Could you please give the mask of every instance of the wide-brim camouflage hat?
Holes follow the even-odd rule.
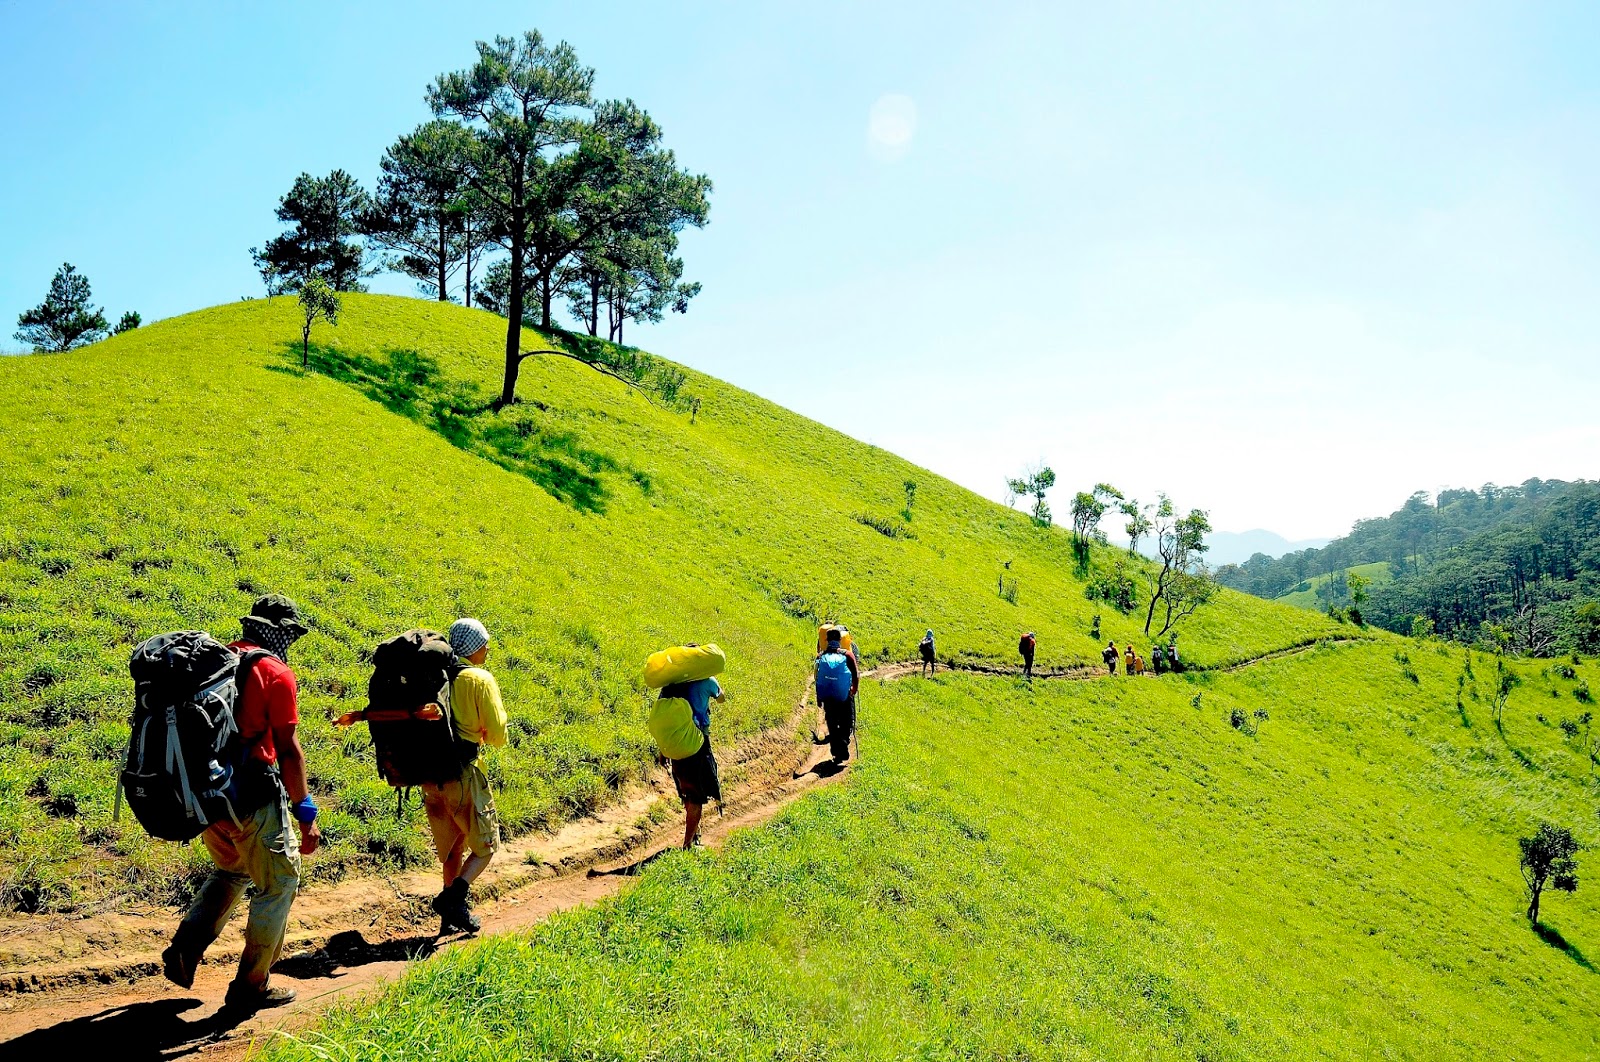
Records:
[[[289,597],[279,594],[270,594],[257,599],[253,605],[248,618],[270,624],[298,636],[304,635],[309,629],[295,603]]]

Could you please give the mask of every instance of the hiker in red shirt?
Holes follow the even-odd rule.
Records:
[[[286,663],[289,647],[307,630],[293,601],[280,595],[269,595],[256,601],[249,616],[242,618],[243,636],[229,647],[242,654],[259,648],[269,653],[253,664],[240,691],[236,719],[241,735],[242,763],[236,774],[238,792],[234,804],[239,820],[214,823],[201,836],[216,868],[206,879],[162,956],[164,976],[179,986],[190,989],[201,956],[223,929],[248,886],[254,885],[238,972],[227,992],[226,1007],[245,1012],[287,1004],[296,997],[293,989],[268,986],[270,969],[281,951],[288,917],[301,876],[301,855],[314,852],[320,840],[315,804],[309,795],[304,757],[296,732],[298,717],[296,676]]]

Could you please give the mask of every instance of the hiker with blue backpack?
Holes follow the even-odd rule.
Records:
[[[843,630],[836,626],[826,630],[826,648],[816,658],[815,672],[816,696],[825,716],[832,760],[837,765],[842,765],[850,759],[849,746],[855,723],[855,698],[859,690],[859,670],[854,652],[845,650],[842,645]]]
[[[259,598],[242,622],[243,636],[225,648],[202,632],[189,631],[157,636],[138,646],[129,665],[137,688],[133,730],[120,788],[138,819],[154,836],[180,841],[199,835],[216,867],[203,883],[162,957],[163,975],[178,986],[191,989],[200,958],[225,927],[247,888],[253,886],[238,972],[224,999],[227,1009],[246,1013],[293,1002],[294,990],[269,985],[269,973],[282,948],[288,917],[300,880],[303,856],[315,851],[320,841],[316,805],[309,793],[304,756],[298,737],[297,678],[287,661],[290,646],[308,631],[293,601],[279,594]]]

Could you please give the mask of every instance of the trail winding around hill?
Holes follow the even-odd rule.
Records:
[[[240,920],[208,953],[191,990],[180,989],[161,978],[159,957],[177,917],[172,910],[17,918],[0,927],[0,944],[9,960],[0,976],[0,1042],[36,1057],[66,1057],[115,1043],[124,1062],[201,1054],[206,1060],[241,1058],[267,1033],[304,1027],[330,1006],[398,977],[410,963],[461,943],[464,937],[437,938],[428,901],[437,889],[437,871],[431,869],[386,877],[360,879],[308,891],[295,902],[285,956],[274,969],[275,979],[299,990],[295,1003],[236,1024],[217,1013],[238,957]],[[554,834],[526,837],[507,843],[477,885],[485,936],[530,928],[556,913],[613,895],[646,864],[670,850],[682,830],[664,773],[597,815],[570,824]],[[847,774],[831,764],[817,734],[823,718],[807,692],[787,722],[746,740],[721,756],[727,802],[720,816],[707,816],[703,840],[716,848],[736,829],[765,822],[790,802]],[[1328,645],[1370,638],[1322,639],[1205,670],[1229,672]],[[940,663],[939,669],[1003,677],[1021,677],[1021,668],[958,660]],[[1083,680],[1108,676],[1102,667],[1034,671],[1040,680]],[[885,682],[920,673],[922,664],[883,664],[863,676]]]

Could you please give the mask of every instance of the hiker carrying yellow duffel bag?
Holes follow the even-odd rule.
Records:
[[[650,710],[647,726],[662,755],[669,760],[676,790],[685,807],[685,848],[696,842],[703,806],[709,800],[722,801],[718,766],[711,748],[710,731],[711,702],[724,700],[723,690],[714,676],[722,671],[726,661],[722,650],[714,645],[688,645],[653,653],[646,663],[646,683],[662,691]]]
[[[723,672],[726,663],[723,651],[715,644],[691,644],[661,650],[650,655],[646,662],[644,676],[646,686],[657,690],[676,683],[689,682],[710,678]]]

